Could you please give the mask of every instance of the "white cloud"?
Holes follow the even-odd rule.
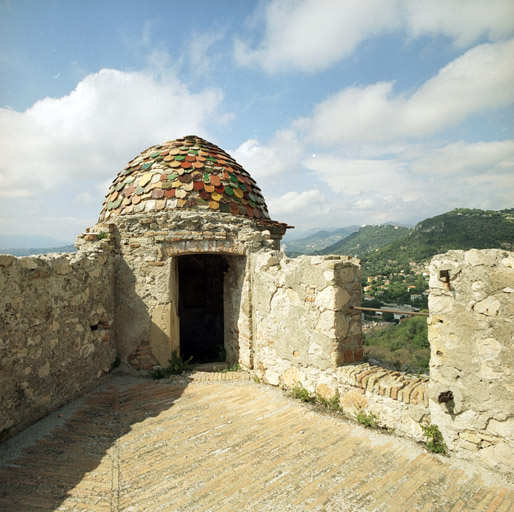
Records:
[[[413,213],[413,209],[422,216],[428,216],[462,206],[492,209],[511,207],[514,194],[514,140],[466,144],[462,142],[454,143],[441,147],[431,148],[425,145],[414,146],[387,160],[360,159],[334,155],[320,155],[305,162],[306,167],[314,171],[319,180],[326,184],[327,208],[335,208],[340,201],[372,215],[374,223],[389,220],[406,221]]]
[[[314,207],[318,212],[318,208],[323,206],[326,198],[324,194],[317,189],[313,189],[299,193],[295,191],[290,191],[279,197],[268,201],[268,207],[273,218],[279,218],[281,216],[301,211],[307,209],[311,214]]]
[[[456,177],[464,175],[470,177],[477,175],[504,175],[506,182],[514,180],[514,140],[471,143],[460,142],[452,143],[440,148],[430,149],[423,147],[415,147],[406,150],[400,157],[409,167],[409,171],[417,175],[449,176]]]
[[[381,192],[390,190],[391,184],[395,183],[395,187],[402,187],[402,176],[399,164],[395,160],[351,159],[328,155],[319,155],[315,158],[303,162],[307,168],[315,171],[319,179],[325,182],[333,191],[347,195],[359,195],[367,191]]]
[[[312,189],[299,192],[297,182],[293,190],[267,201],[273,218],[295,225],[300,229],[338,227],[365,222],[372,224],[382,223],[390,221],[412,223],[460,207],[467,207],[498,210],[511,207],[514,194],[514,140],[473,143],[457,142],[441,146],[432,146],[421,144],[403,148],[396,154],[386,159],[368,153],[366,157],[356,154],[351,157],[339,153],[319,153],[315,156],[304,159],[303,166],[313,174],[303,182],[311,184]]]
[[[303,144],[299,141],[294,130],[279,130],[268,144],[261,144],[258,139],[250,139],[244,142],[235,150],[228,152],[246,169],[247,169],[258,183],[271,177],[277,175],[284,173],[294,168],[298,163],[304,152]]]
[[[14,198],[37,196],[60,185],[83,179],[90,184],[114,178],[127,162],[145,148],[158,142],[172,139],[190,133],[205,134],[208,118],[216,114],[223,98],[219,90],[207,89],[196,94],[191,92],[174,77],[167,75],[155,76],[148,72],[124,72],[111,69],[105,69],[84,78],[70,94],[61,98],[44,98],[22,113],[0,108],[0,139],[2,158],[0,164],[1,196]]]
[[[222,29],[219,29],[208,32],[195,33],[189,42],[188,40],[187,50],[189,59],[189,66],[193,75],[204,77],[216,72],[216,68],[222,59],[222,55],[219,51],[215,53],[210,50],[214,47],[219,46],[218,43],[224,39],[226,35],[226,30]]]
[[[514,3],[510,0],[419,0],[415,1],[409,0],[403,0],[403,7],[406,11],[406,24],[412,37],[418,37],[422,35],[442,34],[448,36],[459,46],[466,46],[472,44],[484,35],[491,41],[495,41],[507,36],[514,30]]]
[[[321,3],[317,0],[307,0],[299,2],[295,0],[274,0],[267,5],[265,14],[266,24],[266,32],[263,40],[256,49],[251,49],[246,42],[235,40],[235,59],[240,65],[257,66],[269,72],[284,71],[293,68],[308,72],[315,72],[326,68],[342,58],[350,55],[361,42],[370,35],[378,32],[389,31],[398,26],[398,20],[395,14],[394,2],[389,0],[347,0],[343,2],[339,0],[325,0]]]
[[[310,138],[316,142],[326,144],[338,144],[342,142],[385,142],[414,137],[427,136],[459,123],[472,114],[507,106],[514,102],[514,38],[506,42],[481,45],[472,49],[443,68],[409,97],[393,93],[393,82],[384,82],[362,87],[354,87],[343,89],[316,107],[308,130]]]
[[[268,72],[281,72],[294,69],[306,72],[313,72],[326,69],[341,59],[350,56],[361,43],[367,39],[383,33],[404,29],[414,38],[424,35],[443,35],[449,37],[459,46],[471,45],[484,36],[493,41],[506,37],[514,30],[514,3],[510,0],[422,0],[322,0],[273,0],[266,5],[264,14],[265,30],[262,41],[253,47],[247,42],[235,39],[234,54],[237,63],[244,66],[259,67]]]

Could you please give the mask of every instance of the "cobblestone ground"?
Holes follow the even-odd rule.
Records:
[[[278,390],[256,384],[234,374],[197,374],[195,379],[187,384],[116,377],[92,393],[59,423],[25,440],[25,449],[12,451],[13,459],[0,467],[0,510],[11,511],[306,511],[468,511],[506,512],[514,510],[514,489],[498,478],[449,459],[428,454],[418,445],[396,437],[365,429],[351,422],[320,413],[288,398]]]

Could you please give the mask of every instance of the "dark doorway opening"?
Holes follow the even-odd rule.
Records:
[[[178,257],[179,293],[180,341],[180,353],[183,359],[193,358],[192,363],[202,363],[220,361],[225,361],[226,357],[224,345],[224,296],[223,292],[224,274],[228,269],[228,263],[222,256],[218,255],[200,254],[202,255],[186,255]]]

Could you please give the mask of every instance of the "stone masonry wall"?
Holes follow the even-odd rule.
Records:
[[[99,223],[77,239],[77,247],[87,247],[98,243],[98,233],[120,256],[118,260],[118,277],[116,295],[116,328],[115,335],[118,353],[123,362],[127,362],[139,370],[150,370],[157,364],[166,367],[173,351],[179,347],[178,286],[177,257],[186,254],[222,254],[231,265],[225,277],[225,338],[228,360],[231,364],[239,362],[247,367],[252,359],[248,345],[240,339],[237,327],[239,315],[239,305],[246,269],[246,255],[252,252],[276,248],[285,230],[285,224],[253,220],[249,218],[216,212],[183,210],[110,217],[110,223]]]
[[[108,373],[115,358],[115,349],[112,336],[114,305],[114,263],[111,252],[96,251],[17,258],[9,255],[0,255],[0,437],[7,437],[22,429],[48,413],[94,387],[102,376]]]
[[[434,257],[430,265],[429,336],[431,347],[431,360],[429,393],[432,421],[439,426],[449,447],[463,457],[471,458],[497,470],[514,471],[514,253],[500,250],[471,250],[469,251],[453,251]],[[451,399],[446,402],[447,395],[451,392]]]
[[[360,266],[357,260],[340,256],[287,258],[280,251],[257,253],[251,257],[251,282],[246,283],[243,308],[244,315],[240,320],[240,335],[253,341],[253,367],[257,377],[268,383],[286,388],[301,387],[328,400],[338,394],[340,405],[345,413],[352,415],[361,410],[374,413],[381,425],[418,440],[423,439],[420,423],[429,419],[428,402],[428,378],[412,376],[359,362],[362,358],[361,312],[350,308],[361,304]]]
[[[251,261],[253,279],[251,289],[254,366],[269,382],[278,383],[278,375],[289,366],[312,367],[323,370],[362,359],[361,312],[349,308],[360,305],[361,296],[360,267],[355,259],[343,257],[302,257],[290,259],[277,250],[254,254]]]

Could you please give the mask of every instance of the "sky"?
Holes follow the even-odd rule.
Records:
[[[254,178],[264,193],[272,219],[294,225],[298,235],[309,230],[391,222],[412,224],[459,207],[497,210],[514,207],[514,0],[187,0],[0,0],[0,234],[46,235],[69,241],[96,222],[108,187],[127,162],[152,145],[195,133],[230,153]]]

